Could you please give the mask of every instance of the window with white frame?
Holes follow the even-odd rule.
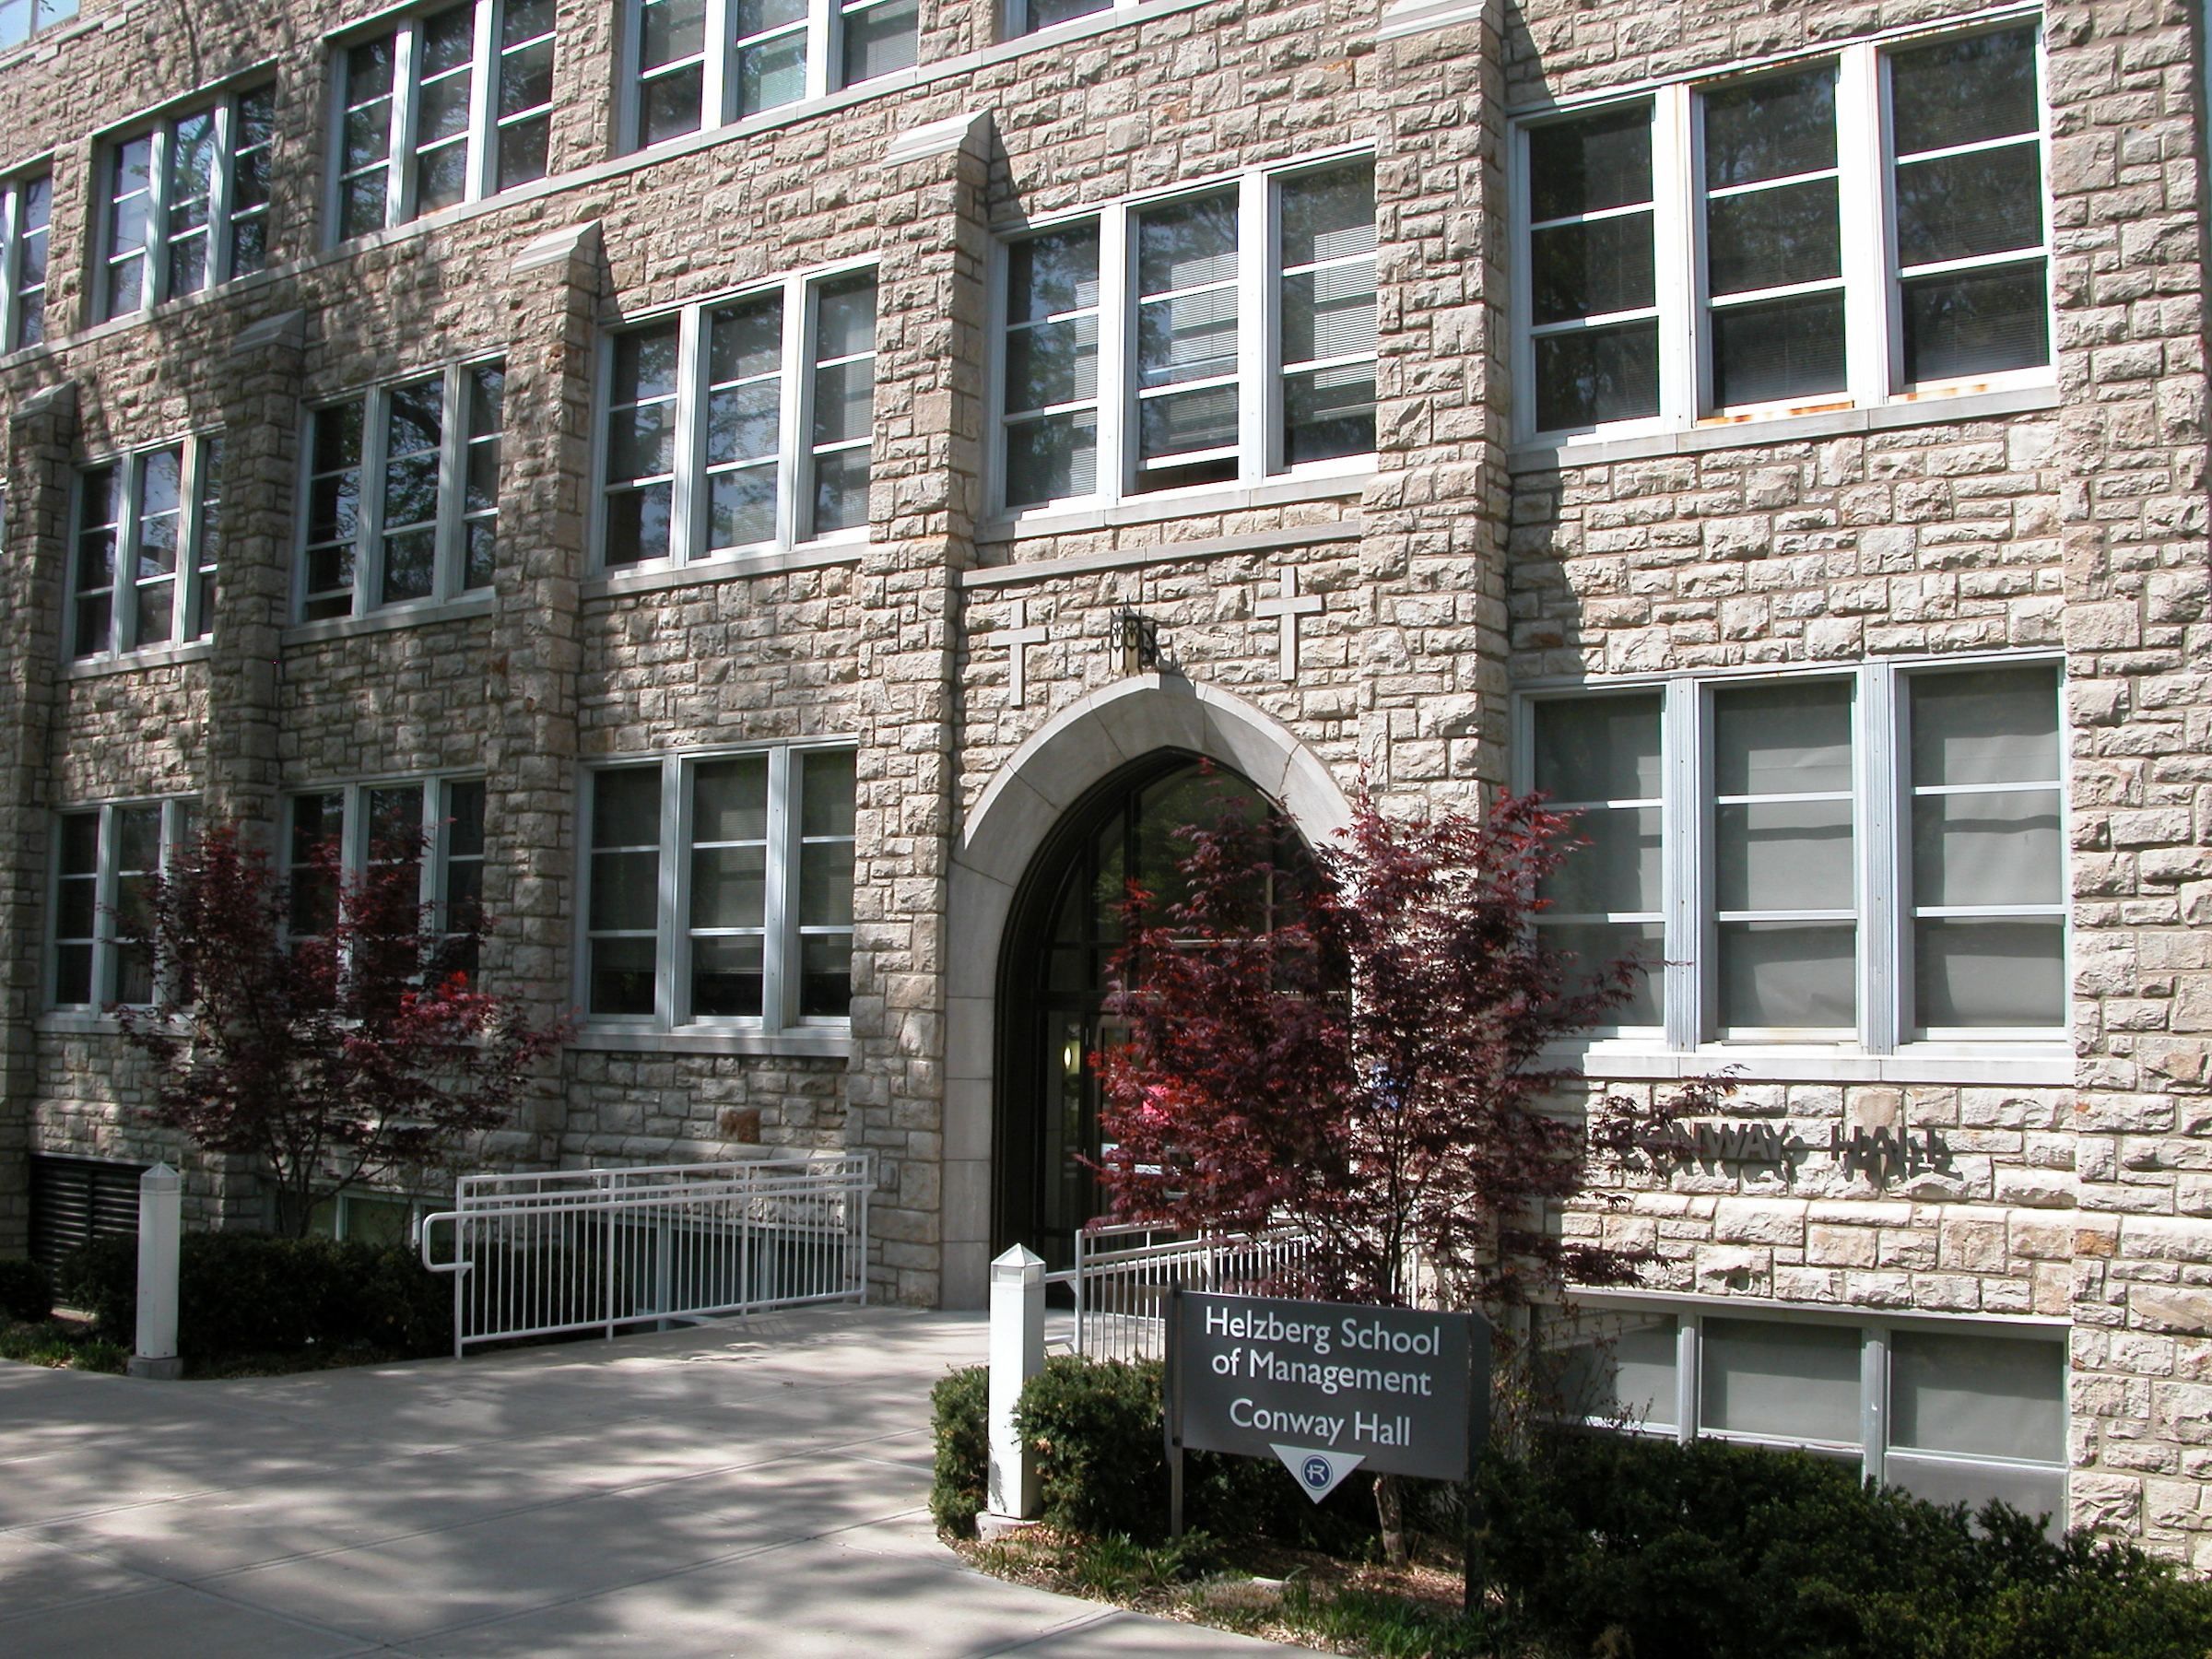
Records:
[[[5,235],[5,245],[0,247],[0,340],[9,351],[43,342],[53,187],[51,173],[15,177],[0,187],[0,235]]]
[[[479,925],[486,843],[486,782],[480,779],[435,778],[359,783],[293,794],[288,800],[286,875],[290,907],[288,927],[294,937],[311,937],[326,931],[335,912],[335,879],[357,881],[373,870],[412,865],[418,873],[422,904],[434,907],[435,927],[440,931],[472,930]],[[452,958],[438,967],[473,973],[477,964],[464,943],[457,941]]]
[[[18,44],[39,30],[75,17],[78,9],[76,0],[0,0],[0,50]]]
[[[52,1006],[65,1008],[99,1008],[112,1004],[144,1005],[155,1000],[153,961],[146,948],[127,943],[119,935],[142,923],[145,885],[196,832],[196,802],[182,797],[158,801],[114,804],[60,812],[56,820],[50,990]]]
[[[73,656],[82,659],[188,642],[209,636],[214,627],[223,445],[219,437],[202,437],[128,455],[83,471],[78,477],[68,636]]]
[[[1006,0],[1006,32],[1010,37],[1037,31],[1088,16],[1129,8],[1139,0]]]
[[[1056,502],[1105,500],[1185,486],[1249,483],[1312,465],[1343,466],[1374,451],[1375,299],[1372,163],[1363,158],[1246,177],[1160,200],[1127,205],[1006,242],[998,382],[1001,498],[1010,511]]]
[[[1518,379],[1528,435],[1637,430],[1724,416],[1781,413],[2047,379],[2051,361],[2040,35],[2030,22],[1936,40],[1849,45],[1835,55],[1718,83],[1677,87],[1519,126]]]
[[[608,359],[601,548],[606,566],[625,567],[655,560],[687,561],[866,532],[874,406],[876,282],[872,271],[815,278],[795,277],[734,300],[699,304],[614,336]]]
[[[854,756],[852,750],[776,747],[738,753],[665,757],[651,763],[597,768],[587,774],[584,1006],[592,1018],[661,1028],[734,1021],[770,1030],[845,1017],[849,1011],[854,845]]]
[[[2012,659],[1962,665],[1867,664],[1852,670],[1738,679],[1686,676],[1612,689],[1529,695],[1524,780],[1573,817],[1581,841],[1542,889],[1544,936],[1587,965],[1634,956],[1652,965],[1620,1023],[1688,1051],[1706,1042],[1826,1041],[1884,1053],[1907,1041],[2061,1040],[2066,1021],[2065,904],[2058,664]]]
[[[635,0],[625,9],[630,31],[625,56],[632,66],[626,148],[644,147],[893,73],[916,63],[919,39],[919,0]]]
[[[333,219],[336,240],[351,239],[469,200],[479,199],[546,177],[548,164],[556,48],[555,0],[468,0],[461,5],[427,11],[371,37],[347,44],[337,53]]]
[[[316,409],[311,417],[300,609],[303,621],[335,618],[393,606],[444,600],[491,585],[496,559],[503,365],[492,362],[450,368]]]
[[[1815,1453],[1856,1464],[1865,1477],[1939,1503],[2002,1501],[2065,1526],[2067,1463],[2066,1344],[2063,1329],[2006,1329],[1993,1320],[1891,1319],[1677,1300],[1578,1296],[1576,1314],[1545,1321],[1561,1406],[1568,1418],[1685,1441],[1700,1437]]]
[[[102,220],[101,315],[110,319],[263,269],[269,260],[268,223],[276,88],[266,85],[238,92],[108,146]]]

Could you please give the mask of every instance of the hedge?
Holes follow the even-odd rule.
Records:
[[[28,1259],[0,1259],[0,1319],[27,1323],[40,1323],[51,1317],[54,1299],[53,1282],[42,1266]]]
[[[425,1270],[412,1247],[249,1233],[195,1232],[182,1236],[180,1269],[179,1344],[187,1360],[210,1361],[235,1356],[365,1347],[406,1357],[451,1353],[451,1280]],[[65,1300],[94,1316],[100,1337],[128,1344],[135,1339],[136,1241],[115,1235],[94,1240],[64,1260],[58,1287]]]
[[[1487,1582],[1502,1605],[1473,1637],[1481,1650],[1633,1654],[1636,1659],[2206,1659],[2212,1654],[2212,1584],[2189,1580],[2130,1546],[2076,1534],[2053,1540],[2041,1520],[1994,1503],[1974,1514],[1864,1484],[1847,1465],[1801,1453],[1563,1431],[1537,1436],[1524,1462],[1488,1453],[1478,1477],[1488,1518]],[[1167,1482],[1160,1432],[1159,1366],[1094,1363],[1060,1356],[1024,1389],[1016,1424],[1036,1451],[1045,1522],[1069,1532],[1152,1541],[1165,1531]],[[1185,1467],[1190,1524],[1226,1539],[1259,1535],[1352,1554],[1374,1533],[1371,1483],[1354,1477],[1316,1511],[1276,1464],[1192,1453]],[[966,1535],[984,1503],[986,1372],[981,1368],[951,1373],[933,1392],[937,1434],[933,1513],[947,1530]],[[1454,1489],[1415,1482],[1408,1512],[1429,1512],[1431,1530],[1457,1534]]]

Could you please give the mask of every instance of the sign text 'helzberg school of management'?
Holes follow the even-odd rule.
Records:
[[[1465,1478],[1470,1441],[1471,1367],[1479,1356],[1486,1375],[1479,1397],[1487,1399],[1488,1341],[1477,1346],[1474,1314],[1182,1291],[1177,1297],[1171,1368],[1171,1447],[1279,1458],[1317,1502],[1355,1468],[1455,1481]]]

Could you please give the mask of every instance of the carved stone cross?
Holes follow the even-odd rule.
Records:
[[[1017,627],[999,629],[991,636],[994,641],[1003,642],[1008,651],[1009,707],[1021,707],[1026,702],[1026,650],[1030,645],[1045,641],[1048,630],[1041,625],[1030,626],[1028,621],[1027,599],[1016,601]]]
[[[1278,596],[1257,600],[1253,606],[1255,617],[1279,618],[1281,677],[1287,682],[1296,679],[1298,674],[1300,619],[1304,616],[1323,613],[1324,601],[1318,595],[1299,596],[1297,571],[1288,567],[1280,573]]]

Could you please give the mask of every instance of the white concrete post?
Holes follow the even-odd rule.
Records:
[[[157,1164],[141,1174],[139,1202],[139,1241],[136,1308],[136,1352],[127,1364],[130,1376],[159,1380],[177,1380],[182,1368],[177,1344],[181,1245],[181,1176],[167,1164]]]
[[[996,1258],[991,1265],[989,1348],[988,1421],[989,1444],[988,1513],[981,1519],[984,1529],[1034,1517],[1040,1502],[1034,1460],[1015,1430],[1015,1409],[1024,1384],[1042,1368],[1044,1354],[1044,1262],[1033,1253],[1017,1244]]]

